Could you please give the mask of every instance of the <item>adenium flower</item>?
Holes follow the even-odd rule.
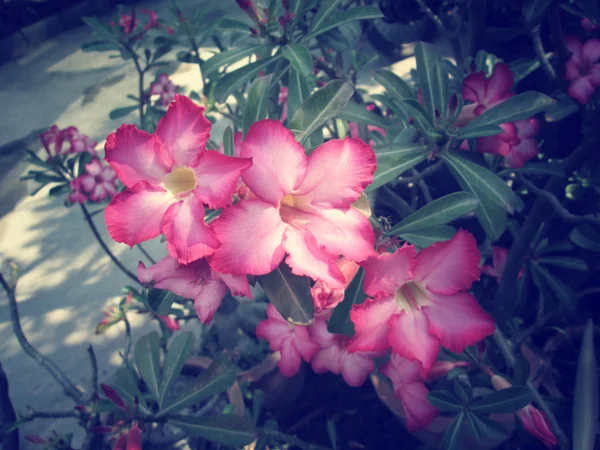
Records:
[[[410,431],[416,431],[427,427],[432,420],[438,416],[439,412],[429,401],[427,397],[429,391],[421,377],[421,366],[418,361],[412,361],[401,356],[393,352],[389,361],[380,369],[382,373],[392,381],[395,396],[401,399],[406,417],[406,428]]]
[[[328,332],[325,317],[316,318],[314,323],[309,329],[312,342],[318,344],[320,348],[316,354],[312,357],[311,362],[313,370],[317,373],[323,373],[330,372],[341,375],[345,382],[349,385],[355,387],[361,386],[365,381],[369,375],[375,368],[373,357],[382,355],[374,352],[359,352],[349,353],[346,348],[349,339],[345,336],[341,334],[333,334]]]
[[[549,424],[548,419],[544,412],[540,411],[531,404],[519,409],[516,414],[525,429],[533,436],[543,443],[546,447],[551,448],[558,446],[558,441],[553,433]],[[512,386],[513,385],[500,375],[492,375],[491,380],[492,384],[496,390],[501,390]]]
[[[211,269],[206,259],[200,259],[186,265],[180,264],[174,257],[167,256],[148,269],[143,262],[138,263],[137,273],[139,281],[146,285],[151,285],[156,288],[168,290],[180,296],[194,301],[194,308],[200,319],[205,324],[210,323],[221,302],[229,289],[233,295],[241,295],[252,298],[247,276],[235,276],[227,274],[220,274]]]
[[[169,105],[176,95],[178,90],[178,86],[174,84],[166,73],[162,73],[157,76],[155,81],[151,84],[150,89],[150,95],[159,95],[161,105],[165,106]]]
[[[99,159],[93,159],[90,163],[85,165],[86,173],[78,178],[84,191],[89,195],[90,200],[96,202],[100,202],[109,197],[113,197],[117,192],[115,181],[116,177],[115,171],[110,166],[103,166]]]
[[[52,125],[48,130],[43,133],[39,135],[41,141],[49,157],[60,154],[62,149],[64,135],[61,132],[61,131],[57,125]]]
[[[93,140],[87,135],[78,131],[77,127],[70,127],[63,131],[65,134],[65,140],[69,142],[70,146],[66,153],[78,153],[87,152],[95,156],[96,152],[95,148],[99,142]]]
[[[366,294],[372,298],[352,309],[351,316],[356,332],[348,347],[349,351],[383,351],[390,347],[394,352],[407,359],[420,362],[422,366],[422,376],[426,376],[436,360],[441,345],[458,354],[467,347],[492,334],[494,330],[494,322],[467,290],[480,274],[479,262],[480,254],[473,235],[461,229],[451,240],[437,243],[416,253],[414,246],[405,245],[394,252],[374,256],[361,263],[365,270],[364,289]]]
[[[165,115],[158,124],[154,135],[138,129],[135,125],[124,125],[108,136],[105,147],[106,159],[127,189],[116,195],[106,209],[105,214],[108,231],[114,240],[131,246],[162,234],[166,236],[168,252],[184,264],[194,261],[214,252],[220,243],[211,228],[204,223],[204,202],[211,208],[221,208],[231,203],[241,173],[252,164],[251,159],[228,157],[205,147],[210,134],[211,123],[203,116],[204,108],[198,106],[185,96],[177,95]]]
[[[82,184],[82,177],[79,177],[71,180],[70,185],[71,191],[68,197],[68,201],[72,203],[85,203],[88,199],[88,195],[84,192]]]
[[[211,257],[211,265],[219,272],[226,273],[259,275],[269,273],[277,267],[287,253],[286,262],[295,274],[308,276],[326,282],[330,288],[342,288],[346,280],[336,263],[341,255],[352,261],[361,261],[373,254],[374,236],[369,220],[351,206],[371,182],[376,168],[376,157],[371,147],[358,139],[331,140],[320,146],[308,157],[291,132],[277,120],[262,120],[252,125],[241,145],[241,157],[252,158],[253,165],[242,174],[242,179],[252,193],[252,199],[241,201],[222,212],[212,225],[217,237],[222,244]]]
[[[317,281],[311,289],[311,292],[316,313],[325,309],[335,308],[344,298],[345,290],[351,282],[354,277],[357,273],[360,267],[356,262],[343,258],[341,258],[336,264],[344,276],[345,280],[344,286],[341,288],[329,288],[327,284],[321,280]]]
[[[319,350],[320,346],[312,341],[309,332],[308,327],[292,324],[286,321],[273,305],[269,304],[267,308],[267,319],[260,322],[257,327],[256,332],[256,336],[269,341],[270,348],[275,351],[279,351],[281,357],[278,363],[279,370],[284,376],[291,377],[298,373],[300,369],[302,360],[309,362]]]
[[[505,163],[512,168],[519,168],[523,167],[524,163],[536,157],[539,151],[537,140],[535,138],[539,133],[541,126],[540,121],[535,118],[530,118],[500,125],[504,132],[497,135],[482,137],[477,139],[477,151],[483,153],[498,154],[505,157]]]
[[[570,86],[568,90],[569,95],[584,105],[589,102],[596,89],[600,84],[600,40],[596,39],[589,39],[583,45],[578,37],[568,36],[565,39],[565,44],[567,48],[572,54],[570,58],[566,63],[565,78],[571,82]]]

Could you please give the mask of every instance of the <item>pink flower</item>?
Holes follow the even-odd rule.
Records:
[[[119,25],[122,31],[125,35],[129,35],[138,27],[139,21],[135,15],[135,10],[132,10],[132,14],[122,14],[119,19]]]
[[[157,318],[166,325],[167,328],[173,331],[177,331],[180,330],[180,326],[176,318],[170,316],[156,315]]]
[[[108,136],[105,148],[107,160],[127,189],[114,197],[105,212],[108,231],[114,240],[131,246],[164,233],[169,253],[184,264],[201,258],[214,252],[220,244],[213,230],[204,223],[204,202],[211,208],[219,208],[230,204],[241,173],[251,165],[251,159],[227,157],[216,151],[204,149],[210,133],[211,123],[203,116],[204,108],[197,106],[187,97],[177,95],[163,118],[159,121],[155,134],[150,134],[132,125],[123,125],[115,132]]]
[[[311,338],[314,343],[318,344],[320,348],[311,360],[312,369],[317,373],[323,373],[330,372],[341,375],[345,382],[349,385],[355,387],[361,386],[365,381],[369,375],[375,368],[373,357],[383,355],[372,352],[359,352],[349,353],[346,348],[349,339],[341,334],[332,334],[327,331],[327,324],[325,318],[316,318],[314,323],[309,329]]]
[[[390,359],[381,369],[381,372],[392,381],[395,396],[401,399],[404,409],[406,417],[406,426],[409,431],[415,431],[427,427],[432,420],[438,416],[439,412],[429,401],[427,397],[429,391],[425,385],[424,381],[421,377],[421,367],[418,362],[409,360],[393,352]]]
[[[319,147],[307,158],[303,148],[294,138],[293,134],[277,120],[262,120],[252,125],[241,145],[241,156],[253,158],[253,166],[241,175],[255,199],[241,201],[223,211],[212,225],[221,245],[211,257],[211,264],[219,272],[238,274],[266,274],[275,269],[288,253],[286,261],[295,274],[308,276],[326,282],[330,288],[342,288],[346,280],[336,263],[341,254],[352,261],[362,261],[372,254],[375,241],[369,220],[351,205],[371,182],[376,166],[375,154],[370,146],[357,139],[331,140]]]
[[[499,125],[504,131],[497,135],[482,137],[477,139],[477,150],[482,153],[498,154],[505,157],[505,162],[509,167],[518,168],[523,167],[524,163],[536,157],[538,153],[538,143],[535,138],[539,133],[541,125],[539,120],[535,118],[531,118],[526,120],[521,120],[510,123]]]
[[[64,140],[64,136],[63,134],[57,125],[52,125],[47,131],[43,133],[39,136],[42,143],[49,157],[50,158],[61,153]]]
[[[256,6],[252,0],[236,0],[236,2],[242,11],[248,15],[255,23],[260,24],[264,21],[263,20]]]
[[[553,433],[549,424],[548,419],[544,412],[540,411],[531,404],[519,409],[516,414],[525,429],[533,436],[542,442],[546,447],[551,448],[558,446],[558,441]],[[493,385],[496,390],[500,390],[513,386],[506,379],[499,375],[492,375],[491,380]]]
[[[591,33],[592,32],[596,31],[598,28],[598,26],[594,24],[586,17],[584,17],[581,21],[581,25],[584,29],[586,31]]]
[[[581,41],[576,37],[568,35],[565,39],[566,48],[572,53],[571,57],[566,63],[565,78],[572,82],[568,90],[569,95],[582,104],[588,103],[591,97],[600,83],[600,40],[594,39],[589,39],[582,45]]]
[[[96,202],[100,202],[109,197],[113,197],[117,192],[115,181],[116,177],[115,171],[110,166],[103,166],[99,159],[93,159],[90,163],[85,166],[87,173],[79,177],[81,181],[81,185],[92,201]]]
[[[288,88],[284,86],[281,86],[280,91],[278,98],[278,104],[283,106],[282,107],[282,111],[280,117],[280,121],[285,121],[287,117],[288,113],[288,107],[287,103],[288,97]]]
[[[242,295],[252,298],[247,278],[246,276],[235,276],[217,273],[211,269],[206,259],[200,259],[186,265],[180,264],[174,257],[167,256],[150,268],[146,268],[143,262],[138,263],[137,274],[140,282],[146,285],[151,285],[158,289],[166,289],[182,297],[194,300],[194,309],[203,323],[210,323],[221,302],[229,289],[233,295]]]
[[[390,347],[402,357],[420,362],[422,366],[422,376],[426,376],[431,369],[437,357],[440,345],[460,354],[466,347],[492,334],[494,330],[494,321],[480,306],[472,295],[466,291],[480,275],[479,261],[480,254],[473,236],[464,230],[460,230],[451,240],[437,243],[420,251],[417,256],[414,246],[405,245],[394,252],[373,256],[361,264],[365,269],[364,287],[365,293],[374,298],[352,308],[351,319],[355,326],[356,332],[348,347],[349,351],[383,351]]]
[[[500,282],[508,256],[508,249],[496,246],[492,246],[492,266],[488,265],[484,265],[481,269],[482,272],[486,274],[495,278],[498,283]],[[522,267],[517,278],[521,278],[524,272]]]
[[[70,183],[71,191],[68,197],[68,201],[72,203],[85,203],[88,199],[87,194],[83,190],[82,181],[82,177],[74,178]]]
[[[174,98],[178,91],[178,87],[170,80],[168,75],[164,73],[160,73],[157,77],[155,81],[151,84],[150,89],[150,95],[159,95],[161,105],[165,106],[169,105]]]
[[[325,282],[321,280],[317,281],[311,289],[311,292],[316,312],[326,309],[334,308],[336,306],[344,299],[345,290],[351,282],[358,271],[360,267],[356,262],[342,258],[336,264],[344,276],[345,280],[344,286],[341,288],[329,288]]]
[[[302,358],[308,363],[319,350],[319,345],[311,341],[309,333],[308,327],[291,324],[285,320],[273,305],[269,304],[267,308],[267,319],[260,322],[257,327],[256,332],[256,336],[269,341],[270,348],[275,351],[279,351],[281,356],[278,365],[281,372],[284,376],[291,377],[298,373],[300,369]]]
[[[93,141],[90,137],[80,132],[74,127],[70,127],[62,132],[66,133],[65,134],[65,140],[69,142],[70,146],[66,153],[76,153],[87,152],[95,156],[96,152],[95,148],[98,143],[97,141]]]

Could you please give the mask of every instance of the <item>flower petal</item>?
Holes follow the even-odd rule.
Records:
[[[141,181],[113,197],[105,211],[106,225],[109,233],[114,240],[131,246],[155,237],[161,234],[161,227],[164,214],[172,203],[173,199],[165,189],[151,184],[145,181]]]
[[[171,170],[171,165],[168,156],[155,136],[139,129],[134,125],[123,125],[107,137],[105,147],[106,160],[112,167],[123,184],[127,187],[131,187],[140,181],[145,180],[153,184],[160,184],[163,179]]]
[[[327,324],[326,320],[322,319],[316,319],[313,324],[309,329],[310,336],[312,341],[319,345],[320,347],[325,348],[335,345],[336,341],[336,334],[330,333],[327,329]]]
[[[211,123],[204,115],[204,108],[197,105],[188,97],[181,95],[176,95],[174,101],[170,103],[168,111],[157,125],[156,132],[169,159],[174,167],[193,166],[205,148],[210,135]]]
[[[280,351],[279,349],[281,357],[278,364],[281,374],[287,377],[291,377],[295,375],[299,372],[301,366],[302,360],[301,356],[293,345],[292,340],[288,339],[284,341]]]
[[[360,265],[365,269],[364,286],[364,290],[366,294],[372,297],[393,296],[397,289],[413,278],[413,271],[417,262],[415,258],[416,253],[415,246],[405,245],[392,253],[383,253],[369,258]]]
[[[539,151],[537,139],[524,138],[518,145],[513,145],[509,154],[505,156],[505,163],[512,168],[518,168],[523,167],[524,163],[536,157]]]
[[[194,299],[194,308],[202,323],[209,324],[214,316],[227,292],[229,288],[220,280],[208,280],[203,284],[202,288]]]
[[[340,371],[344,380],[349,386],[356,387],[361,386],[365,381],[371,372],[375,370],[375,364],[372,358],[362,352],[350,353],[343,351],[341,359],[341,367]]]
[[[506,99],[510,92],[514,83],[514,75],[511,69],[505,64],[500,62],[495,64],[493,71],[488,83],[486,95],[488,104],[494,103]]]
[[[564,41],[566,48],[572,53],[571,57],[567,63],[567,64],[571,64],[575,65],[580,68],[582,60],[582,44],[579,38],[575,36],[565,36]]]
[[[293,326],[293,335],[292,342],[294,347],[306,362],[310,362],[313,356],[317,353],[320,348],[319,345],[311,341],[309,332],[307,327],[298,325]]]
[[[583,77],[573,81],[570,86],[568,90],[568,94],[573,98],[582,104],[588,103],[591,97],[595,93],[596,88],[588,77]]]
[[[216,151],[208,150],[202,153],[196,165],[193,169],[196,177],[196,186],[194,193],[205,203],[211,208],[215,209],[227,206],[232,203],[232,197],[236,190],[241,173],[252,165],[252,160],[248,158],[238,158],[225,156]]]
[[[541,123],[539,119],[535,118],[531,118],[529,119],[515,121],[514,124],[517,129],[517,133],[520,138],[532,138],[538,135],[540,131],[541,127]]]
[[[414,270],[415,281],[423,282],[429,291],[446,295],[469,289],[474,281],[480,278],[480,270],[479,263],[481,256],[474,238],[469,232],[460,229],[451,240],[437,243],[420,251],[416,258],[417,264]]]
[[[211,265],[218,273],[228,273],[240,275],[245,274],[259,275],[269,273],[277,267],[285,255],[285,251],[282,243],[286,226],[282,221],[277,208],[265,202],[258,200],[244,200],[224,210],[211,225],[221,245],[211,258]]]
[[[337,139],[332,139],[317,148],[308,158],[308,167],[305,179],[300,186],[296,195],[308,198],[313,205],[329,208],[346,208],[359,198],[364,189],[371,183],[377,166],[376,156],[371,147],[359,139],[352,139],[348,138],[343,140]]]
[[[254,194],[261,199],[274,205],[278,204],[283,197],[298,188],[306,175],[308,162],[304,149],[295,139],[293,133],[284,127],[281,122],[267,119],[254,123],[250,128],[241,146],[241,158],[252,158],[253,162],[252,166],[242,174],[243,180]]]
[[[350,317],[355,327],[356,333],[348,343],[347,348],[349,352],[362,351],[368,351],[379,352],[389,348],[387,337],[390,328],[388,324],[397,311],[397,306],[393,297],[374,300],[368,299],[360,305],[354,306],[350,313]]]
[[[582,49],[582,58],[587,64],[592,65],[596,63],[600,58],[600,40],[596,39],[589,39],[583,44]]]
[[[462,93],[463,98],[468,101],[480,103],[484,102],[487,83],[487,79],[483,71],[470,74],[465,78],[463,82]]]
[[[230,290],[232,295],[237,296],[244,296],[252,299],[252,294],[250,288],[247,275],[241,275],[221,274],[215,273],[216,277],[221,279],[226,285]]]
[[[422,308],[429,319],[428,331],[437,337],[443,346],[456,353],[462,353],[467,346],[472,345],[492,334],[495,329],[494,321],[490,315],[484,311],[475,298],[470,293],[463,292],[447,296],[429,293],[430,303]]]
[[[335,344],[330,346],[319,350],[311,360],[311,366],[316,373],[322,373],[331,372],[339,375],[341,368],[341,353],[339,347]]]
[[[167,247],[170,254],[178,259],[180,263],[186,264],[206,256],[213,254],[215,250],[220,244],[212,228],[204,223],[204,208],[202,202],[193,193],[180,201],[171,205],[165,214],[162,229],[167,241]]]

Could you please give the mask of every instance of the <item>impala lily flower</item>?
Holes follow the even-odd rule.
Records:
[[[404,409],[406,417],[406,426],[409,431],[415,431],[427,427],[432,420],[438,416],[439,412],[429,401],[427,397],[429,391],[425,385],[424,381],[421,377],[421,367],[418,362],[409,360],[393,352],[390,359],[381,369],[381,372],[392,381],[395,396],[401,399]]]
[[[61,153],[65,137],[63,132],[61,131],[57,125],[52,125],[48,130],[43,133],[39,135],[41,141],[49,157],[50,158]]]
[[[70,127],[63,131],[65,134],[65,140],[69,142],[70,146],[66,153],[76,153],[87,152],[96,155],[95,147],[97,146],[98,142],[93,140],[87,135],[78,131],[77,127]]]
[[[210,323],[221,302],[229,289],[233,295],[241,295],[252,298],[248,281],[246,276],[234,276],[226,274],[220,274],[211,269],[206,259],[201,259],[186,265],[180,264],[174,257],[167,256],[148,269],[143,262],[138,263],[137,273],[139,281],[146,285],[151,285],[156,288],[168,290],[182,297],[194,300],[194,309],[203,323]]]
[[[374,352],[359,352],[349,353],[346,348],[349,339],[345,336],[341,334],[332,334],[327,331],[327,324],[325,318],[316,318],[314,324],[309,328],[311,340],[319,345],[320,349],[311,360],[312,369],[317,373],[323,373],[330,372],[341,375],[345,382],[349,385],[355,387],[361,386],[370,374],[375,368],[373,357],[382,355]]]
[[[566,63],[565,78],[572,82],[568,90],[569,95],[584,105],[589,102],[596,89],[600,84],[600,40],[596,39],[589,39],[583,45],[578,37],[568,36],[565,39],[565,44],[567,48],[572,54],[570,58]]]
[[[262,120],[251,126],[241,146],[241,156],[253,158],[253,166],[241,175],[255,199],[241,201],[222,212],[212,225],[221,245],[211,257],[211,265],[220,273],[265,275],[275,269],[288,253],[286,261],[296,275],[305,275],[326,282],[329,288],[342,288],[346,280],[336,263],[341,254],[352,261],[362,261],[372,254],[375,241],[369,220],[351,206],[371,181],[376,167],[376,157],[370,146],[357,139],[331,140],[319,147],[308,157],[291,132],[277,120]]]
[[[535,118],[531,118],[526,120],[521,120],[510,123],[499,125],[504,131],[498,135],[483,137],[477,139],[477,150],[482,153],[498,154],[505,157],[505,163],[509,166],[515,168],[519,168],[523,167],[524,163],[536,157],[538,153],[538,143],[535,138],[539,133],[541,125],[539,120]]]
[[[374,298],[352,308],[351,318],[357,332],[348,346],[349,351],[385,351],[390,345],[394,352],[405,358],[422,363],[422,376],[426,376],[431,369],[437,357],[440,345],[460,354],[466,347],[492,334],[494,330],[494,321],[480,306],[472,295],[466,291],[480,275],[479,261],[480,255],[473,235],[461,229],[450,241],[440,242],[422,250],[417,255],[414,247],[406,245],[391,253],[386,253],[372,257],[361,263],[365,270],[364,287],[365,293]]]
[[[72,203],[85,203],[88,199],[87,194],[83,190],[82,181],[82,177],[79,177],[71,180],[70,185],[71,191],[68,197],[68,201]]]
[[[102,201],[108,197],[113,197],[117,192],[115,181],[116,177],[115,171],[110,166],[103,166],[99,159],[95,159],[85,166],[87,173],[79,177],[81,181],[81,185],[92,201],[97,202]]]
[[[155,237],[162,233],[166,236],[168,252],[182,263],[189,263],[212,253],[220,245],[212,229],[204,223],[204,202],[211,208],[219,208],[230,204],[241,173],[252,164],[250,159],[227,157],[216,151],[204,149],[210,133],[211,124],[203,115],[204,108],[197,106],[187,97],[177,95],[163,118],[159,121],[155,134],[150,134],[132,125],[123,125],[115,132],[108,136],[105,148],[107,160],[127,189],[114,197],[105,212],[108,231],[114,240],[125,243],[130,246]]]
[[[157,77],[155,81],[151,84],[150,89],[150,95],[160,95],[160,104],[164,106],[169,105],[174,98],[178,91],[178,87],[170,80],[168,75],[164,73],[160,73]]]
[[[319,350],[319,345],[311,341],[308,327],[291,324],[285,320],[273,305],[269,304],[267,308],[267,319],[260,322],[257,327],[256,332],[256,336],[269,341],[270,348],[275,351],[279,351],[281,357],[278,364],[281,373],[285,376],[290,377],[298,373],[303,358],[308,363]]]
[[[344,276],[345,280],[344,286],[341,288],[330,289],[325,282],[321,280],[317,281],[311,289],[311,292],[316,312],[336,307],[344,298],[344,294],[345,290],[359,270],[360,266],[353,261],[342,258],[336,264]]]

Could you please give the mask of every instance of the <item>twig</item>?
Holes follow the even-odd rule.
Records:
[[[574,223],[583,223],[596,225],[600,225],[600,218],[593,215],[575,215],[571,213],[564,207],[556,196],[550,192],[540,188],[523,177],[519,177],[519,180],[530,190],[539,197],[542,198],[550,204],[564,221]]]
[[[325,410],[324,406],[311,412],[285,430],[287,434],[288,433],[292,433],[302,428],[306,424],[323,413]]]
[[[66,395],[76,402],[80,400],[82,393],[67,377],[57,365],[51,360],[47,358],[37,351],[28,341],[21,327],[16,298],[16,279],[12,288],[0,272],[0,283],[6,292],[8,297],[9,307],[13,332],[23,350],[50,373],[55,380],[61,385]]]
[[[92,217],[104,211],[105,209],[106,208],[101,208],[99,209],[94,211],[90,213],[90,217]]]
[[[422,180],[426,177],[433,174],[439,170],[443,165],[443,160],[439,159],[436,163],[425,168],[421,172],[414,176],[410,177],[400,178],[397,180],[397,184],[406,185],[413,183],[416,183]]]
[[[394,192],[388,187],[384,186],[380,191],[380,195],[381,195],[388,200],[387,203],[391,206],[395,208],[397,213],[403,218],[407,217],[414,212],[414,208],[413,208],[403,199]]]
[[[557,75],[557,80],[563,90],[566,86],[566,81],[564,78],[565,63],[570,57],[570,51],[567,49],[562,31],[562,27],[560,19],[558,2],[552,1],[549,7],[549,12],[547,16],[548,20],[552,43],[557,50],[558,59],[555,66]]]
[[[546,53],[543,46],[540,33],[540,24],[534,26],[531,30],[530,34],[532,41],[533,47],[536,54],[537,58],[546,74],[551,80],[556,81],[557,74],[554,69],[546,57]]]
[[[600,293],[600,287],[593,287],[584,290],[576,294],[575,297],[576,299],[580,299],[585,297],[589,295],[596,294]]]
[[[145,69],[142,69],[139,62],[139,57],[135,51],[128,45],[123,46],[130,52],[138,74],[138,80],[139,102],[138,100],[139,108],[138,106],[139,113],[140,127],[143,127],[144,115],[144,77]]]
[[[427,203],[429,203],[433,201],[433,199],[428,186],[424,180],[422,179],[421,179],[416,183],[419,188],[421,191]],[[414,177],[419,177],[420,173],[414,168],[410,170],[412,172]]]
[[[31,421],[38,418],[64,418],[77,417],[76,410],[54,411],[38,411],[30,410],[30,412],[25,416],[20,419],[26,421]]]
[[[552,311],[536,319],[533,324],[526,329],[515,338],[512,346],[514,352],[518,351],[520,347],[527,339],[535,334],[544,327],[545,327],[550,320],[555,316],[555,312]]]
[[[84,204],[80,203],[80,206],[84,215],[85,219],[90,227],[97,241],[104,251],[123,273],[124,273],[131,279],[137,283],[137,284],[142,285],[135,274],[128,270],[116,257],[111,251],[103,240],[98,231],[89,212]]]
[[[90,361],[92,372],[91,388],[90,392],[91,394],[90,399],[92,399],[96,396],[98,387],[98,368],[97,359],[93,348],[91,344],[89,344],[87,349]]]
[[[131,350],[132,340],[131,331],[131,327],[128,319],[126,314],[124,313],[123,312],[123,317],[126,329],[126,336],[127,344],[125,352],[123,356],[123,360],[124,364],[128,364],[129,356]]]
[[[156,264],[156,262],[152,257],[144,248],[139,242],[136,246],[142,253],[152,264]]]

